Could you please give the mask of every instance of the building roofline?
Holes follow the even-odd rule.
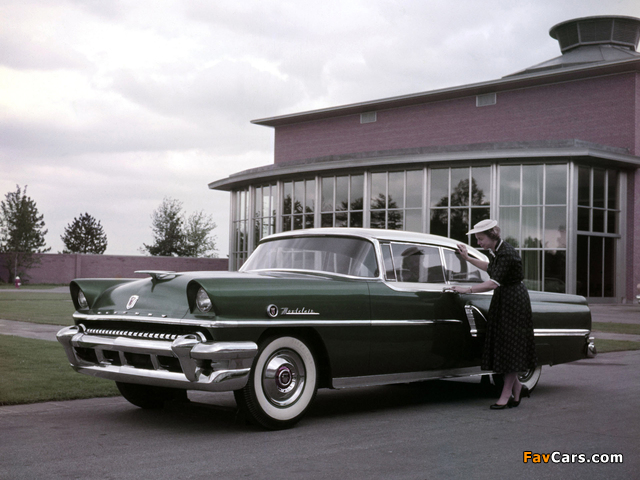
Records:
[[[325,157],[269,165],[255,168],[236,173],[226,178],[212,182],[208,185],[209,189],[228,191],[259,182],[270,182],[281,179],[298,178],[306,173],[345,172],[357,170],[387,167],[409,167],[419,164],[429,164],[451,162],[509,160],[520,161],[524,159],[548,159],[564,157],[602,160],[625,167],[640,168],[640,157],[629,154],[627,149],[606,146],[579,140],[565,140],[522,142],[509,142],[463,145],[444,147],[434,147],[414,148],[372,152],[364,152],[355,154]]]
[[[532,73],[521,73],[515,76],[507,76],[501,79],[471,84],[368,101],[297,113],[289,114],[254,120],[250,122],[257,125],[274,127],[329,118],[390,109],[490,93],[513,90],[554,83],[559,83],[595,77],[632,72],[640,72],[640,58],[633,58],[627,60],[598,63]]]

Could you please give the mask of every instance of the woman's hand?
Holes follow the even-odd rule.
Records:
[[[451,291],[457,293],[471,293],[471,291],[470,287],[464,287],[455,285],[455,286],[446,287],[443,291]]]
[[[470,259],[466,245],[462,244],[458,244],[457,247],[459,254],[467,261],[471,260]]]

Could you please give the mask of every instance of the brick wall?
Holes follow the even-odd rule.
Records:
[[[449,100],[378,111],[376,123],[360,124],[360,115],[349,115],[279,126],[275,130],[275,164],[291,161],[366,152],[437,146],[462,145],[480,143],[576,139],[614,147],[627,148],[632,155],[637,152],[636,111],[636,82],[639,74],[630,73],[584,79],[497,93],[497,104],[476,108],[476,96],[470,96]]]
[[[35,266],[28,271],[27,278],[22,279],[23,283],[42,284],[66,284],[75,278],[138,278],[147,276],[133,273],[137,270],[201,271],[228,271],[228,258],[197,258],[175,257],[141,256],[92,255],[70,254],[40,254],[41,264]],[[4,254],[0,254],[0,280],[13,282],[13,272],[8,272],[5,267]]]

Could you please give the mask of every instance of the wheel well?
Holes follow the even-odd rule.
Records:
[[[332,383],[331,367],[328,354],[323,340],[316,330],[309,328],[270,328],[263,332],[258,341],[258,345],[262,346],[265,341],[270,338],[288,336],[294,337],[304,341],[311,350],[318,364],[318,388],[327,388],[331,387]]]

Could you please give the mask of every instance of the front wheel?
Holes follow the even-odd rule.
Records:
[[[258,423],[269,429],[281,429],[291,427],[300,420],[307,410],[314,398],[317,390],[317,365],[312,351],[301,339],[285,336],[269,339],[263,343],[254,362],[247,386],[241,390],[235,391],[234,394],[239,407]]]
[[[122,396],[128,401],[134,405],[144,409],[158,409],[163,407],[165,402],[169,401],[188,402],[186,390],[163,387],[117,382],[115,383]]]

